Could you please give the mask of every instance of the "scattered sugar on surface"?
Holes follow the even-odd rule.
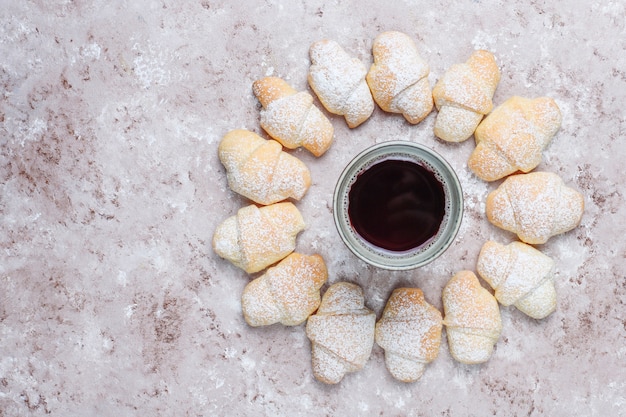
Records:
[[[472,204],[477,208],[483,207],[482,199],[483,201],[484,199],[476,198],[478,199],[474,199],[468,204],[472,205]],[[473,227],[473,226],[472,222],[464,222],[465,225],[469,225],[466,227]],[[489,187],[483,187],[479,189],[485,192],[487,192],[485,190]],[[359,273],[363,271],[361,271],[353,269],[351,270]],[[471,191],[467,192],[467,190],[464,191],[469,194],[473,193]],[[331,259],[332,262],[338,262],[337,260]],[[337,270],[341,270],[341,268],[337,268]],[[324,239],[322,239],[322,244],[324,241]],[[347,264],[350,265],[350,263]],[[346,264],[341,264],[344,265]]]
[[[495,37],[487,32],[482,30],[478,30],[475,35],[471,42],[475,49],[487,49],[492,50],[497,41]]]

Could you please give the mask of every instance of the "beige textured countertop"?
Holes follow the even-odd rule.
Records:
[[[626,207],[624,197],[626,146],[626,9],[623,1],[488,2],[484,1],[200,1],[0,1],[0,416],[490,416],[626,416]],[[376,345],[365,368],[332,387],[314,381],[304,326],[251,328],[243,320],[239,297],[250,277],[213,253],[210,240],[217,224],[248,202],[230,191],[216,151],[220,138],[231,129],[246,128],[264,135],[259,125],[259,105],[251,90],[252,81],[267,75],[281,76],[299,90],[307,90],[308,48],[316,39],[332,38],[369,66],[373,38],[385,29],[409,33],[430,66],[431,85],[453,64],[464,61],[475,48],[493,51],[503,75],[494,98],[496,105],[513,95],[554,97],[564,118],[538,169],[555,172],[586,196],[582,225],[540,247],[556,261],[557,311],[543,321],[531,320],[513,308],[501,307],[503,331],[491,360],[480,366],[459,365],[450,357],[444,334],[438,358],[428,366],[422,380],[411,384],[397,383],[385,368],[383,350]],[[499,183],[485,183],[468,172],[467,160],[475,141],[447,145],[432,135],[436,111],[416,126],[377,108],[371,118],[356,130],[348,130],[343,118],[329,115],[335,129],[335,142],[319,160],[302,150],[292,152],[309,166],[314,183],[298,205],[308,226],[297,239],[298,252],[322,254],[329,269],[329,283],[346,280],[363,286],[367,304],[379,318],[390,291],[398,286],[420,286],[429,302],[441,310],[441,289],[458,269],[474,270],[479,249],[487,239],[508,243],[515,237],[488,224],[484,214],[485,195]],[[330,207],[336,179],[347,162],[366,146],[396,138],[422,143],[441,153],[457,171],[465,193],[465,216],[456,241],[442,257],[422,269],[406,272],[379,271],[357,260],[344,246],[335,230]]]

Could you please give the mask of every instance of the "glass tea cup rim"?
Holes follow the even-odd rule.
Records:
[[[378,143],[362,151],[349,162],[340,175],[333,194],[333,217],[338,232],[345,245],[360,259],[379,268],[391,270],[405,270],[418,268],[432,262],[446,251],[453,242],[459,230],[463,215],[463,194],[459,179],[450,164],[438,153],[424,145],[409,141],[398,140]],[[414,161],[432,171],[443,184],[446,198],[446,214],[438,233],[429,243],[418,248],[402,252],[395,252],[376,247],[365,240],[352,228],[348,214],[348,195],[351,186],[360,173],[379,162],[387,159],[400,159]]]

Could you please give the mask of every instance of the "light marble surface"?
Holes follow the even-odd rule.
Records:
[[[0,416],[257,416],[541,416],[626,416],[626,208],[624,204],[626,111],[626,9],[623,1],[488,2],[484,1],[243,1],[20,1],[0,1]],[[281,76],[299,90],[307,89],[308,46],[316,40],[330,37],[369,66],[373,38],[382,31],[395,29],[411,35],[431,68],[431,84],[453,63],[464,61],[475,48],[486,48],[495,54],[503,75],[494,98],[497,105],[512,95],[554,97],[563,112],[563,123],[538,169],[556,172],[585,195],[586,208],[581,226],[540,247],[557,261],[558,310],[543,321],[531,320],[513,308],[501,308],[504,330],[490,361],[480,366],[459,365],[450,356],[444,339],[438,356],[418,383],[397,383],[385,369],[383,351],[376,345],[365,368],[332,387],[314,381],[304,326],[251,328],[242,319],[239,296],[250,277],[213,253],[210,244],[215,226],[247,202],[230,191],[216,153],[219,140],[230,129],[246,128],[261,134],[258,102],[252,93],[251,82],[265,75]],[[498,184],[486,184],[470,174],[465,163],[475,143],[444,144],[432,135],[435,111],[416,127],[378,108],[370,120],[351,132],[341,117],[329,116],[335,128],[335,143],[319,160],[302,150],[292,152],[310,166],[314,184],[298,205],[308,225],[297,241],[297,251],[322,254],[328,264],[329,283],[345,280],[364,286],[367,305],[379,315],[391,290],[402,285],[422,287],[427,300],[441,310],[441,289],[456,270],[474,269],[478,252],[485,240],[511,241],[513,236],[490,225],[483,214],[486,194]],[[418,270],[394,273],[368,267],[346,250],[334,228],[330,207],[335,181],[343,167],[360,149],[392,138],[420,142],[440,152],[456,169],[465,191],[465,217],[456,241],[440,259]]]

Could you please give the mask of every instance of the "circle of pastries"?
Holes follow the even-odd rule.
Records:
[[[443,325],[447,327],[449,351],[455,360],[468,364],[488,361],[502,329],[498,305],[511,306],[537,320],[555,311],[554,262],[531,245],[546,242],[550,237],[573,229],[580,223],[584,206],[581,194],[567,186],[557,174],[532,171],[541,163],[542,153],[561,126],[561,113],[553,99],[546,97],[531,99],[514,96],[495,108],[491,102],[501,76],[494,55],[487,51],[474,51],[466,62],[452,65],[431,90],[428,64],[420,56],[412,38],[400,32],[383,32],[376,37],[372,46],[373,62],[368,70],[362,62],[346,53],[336,41],[322,40],[311,44],[308,83],[327,112],[344,117],[349,128],[356,128],[371,116],[377,104],[383,111],[401,114],[411,124],[418,124],[436,107],[435,136],[446,142],[460,142],[474,136],[476,147],[469,158],[468,168],[483,181],[505,180],[487,197],[486,216],[492,224],[516,234],[520,241],[504,245],[490,241],[482,247],[477,263],[477,272],[494,292],[484,289],[472,271],[458,271],[448,282],[442,293],[444,316],[442,320],[437,310],[425,303],[420,289],[397,289],[390,298],[374,333],[375,314],[364,306],[363,290],[354,284],[335,282],[321,298],[319,291],[328,278],[327,268],[319,255],[307,256],[294,253],[296,235],[304,229],[304,222],[296,207],[286,199],[300,200],[311,184],[309,169],[282,149],[305,148],[318,158],[328,150],[334,138],[333,126],[307,91],[297,91],[279,77],[265,77],[254,82],[252,90],[261,103],[260,125],[271,138],[267,140],[242,128],[228,133],[220,143],[219,156],[226,169],[230,188],[256,203],[242,209],[219,225],[213,239],[214,252],[249,273],[267,271],[247,285],[242,300],[245,319],[252,326],[274,324],[297,325],[307,321],[306,333],[312,343],[313,375],[322,382],[338,383],[346,373],[362,369],[375,341],[385,349],[387,366],[396,379],[407,382],[420,378],[425,364],[435,358]],[[430,350],[413,360],[406,350],[407,331],[421,332],[425,329],[393,328],[410,311],[431,317],[428,331],[433,337],[419,342],[416,351],[430,343]],[[357,332],[343,321],[339,328],[327,328],[323,318],[342,313],[360,316]],[[308,293],[303,297],[295,283],[301,283]],[[306,305],[306,311],[298,310],[298,303]]]

